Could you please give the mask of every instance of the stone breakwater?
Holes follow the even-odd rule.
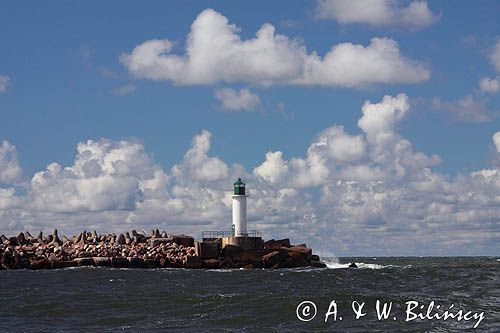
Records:
[[[99,234],[95,231],[91,232],[84,231],[71,237],[59,236],[57,230],[45,237],[41,231],[35,238],[27,231],[11,237],[0,235],[0,269],[53,269],[82,266],[103,266],[121,268],[236,268],[268,268],[317,267],[325,267],[317,255],[313,255],[311,250],[303,244],[292,247],[288,239],[263,242],[261,247],[250,249],[228,244],[222,246],[223,242],[221,238],[203,242],[195,241],[193,237],[184,235],[170,235],[157,229],[149,233],[133,231],[120,234]]]

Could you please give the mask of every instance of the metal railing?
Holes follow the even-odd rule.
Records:
[[[229,237],[234,236],[234,232],[232,231],[203,231],[202,234],[202,238],[205,239],[205,238],[212,239],[220,238],[225,237]],[[242,236],[251,237],[261,237],[261,233],[260,230],[247,230],[247,232]]]

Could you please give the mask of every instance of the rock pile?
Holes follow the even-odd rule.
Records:
[[[195,242],[195,257],[187,257],[186,268],[243,268],[247,269],[260,268],[283,268],[312,267],[323,268],[327,266],[320,259],[318,255],[313,255],[311,249],[304,244],[296,245],[290,245],[289,239],[275,240],[273,239],[263,243],[263,248],[245,249],[239,246],[226,244],[223,248],[221,238],[210,242]]]
[[[77,266],[100,266],[146,268],[173,267],[183,267],[186,256],[195,254],[193,237],[187,236],[172,236],[154,229],[149,235],[145,232],[138,232],[133,229],[131,233],[119,234],[98,235],[96,231],[90,232],[84,231],[70,239],[65,236],[60,237],[55,229],[52,235],[45,236],[40,232],[37,237],[33,237],[29,232],[20,233],[16,236],[7,238],[3,235],[0,236],[0,269],[11,269],[28,268],[32,269],[72,267]]]
[[[170,235],[157,229],[149,233],[133,231],[120,234],[99,234],[95,231],[91,232],[84,231],[72,237],[60,236],[56,229],[51,235],[45,236],[41,232],[35,237],[28,232],[20,233],[16,236],[10,237],[0,235],[0,269],[51,269],[81,266],[104,266],[121,268],[279,268],[304,267],[308,266],[317,267],[325,267],[317,255],[313,255],[311,249],[307,248],[304,244],[292,246],[288,239],[282,240],[271,240],[263,243],[263,248],[255,249],[244,249],[239,246],[226,244],[222,249],[222,239],[217,239],[210,242],[195,242],[193,237],[184,235]]]

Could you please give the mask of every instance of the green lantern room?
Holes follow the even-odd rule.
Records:
[[[247,185],[243,182],[242,182],[241,178],[237,178],[239,179],[234,183],[234,195],[245,195],[245,185]]]

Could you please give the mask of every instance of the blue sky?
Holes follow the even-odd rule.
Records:
[[[377,18],[375,8],[368,8],[366,16],[352,18],[349,6],[336,1],[251,1],[147,2],[119,1],[53,2],[7,1],[0,4],[0,41],[0,76],[9,79],[0,93],[0,139],[15,147],[15,162],[2,165],[19,164],[18,176],[0,178],[3,189],[16,190],[0,213],[0,233],[27,227],[51,228],[54,223],[71,232],[85,226],[89,218],[101,221],[92,225],[103,230],[117,224],[123,211],[132,214],[138,209],[133,197],[131,205],[77,205],[80,209],[49,209],[50,201],[41,201],[44,208],[31,207],[27,201],[37,202],[34,175],[45,170],[50,163],[56,162],[63,167],[75,166],[77,144],[93,140],[101,140],[139,142],[145,153],[141,157],[163,170],[168,179],[166,204],[180,198],[174,187],[192,187],[201,191],[230,187],[232,176],[243,172],[235,163],[242,166],[246,175],[263,187],[255,191],[299,190],[298,206],[325,199],[325,189],[339,179],[331,169],[328,175],[314,174],[325,180],[305,184],[279,183],[253,170],[265,161],[267,152],[280,151],[291,171],[294,158],[304,159],[323,131],[340,124],[351,137],[368,135],[369,131],[358,126],[364,102],[380,103],[386,95],[406,94],[409,110],[389,131],[411,143],[413,152],[439,156],[440,162],[430,162],[417,172],[428,169],[457,188],[461,178],[480,170],[497,170],[499,158],[492,136],[499,128],[500,101],[497,87],[486,91],[480,87],[480,80],[487,77],[496,80],[500,72],[495,63],[495,49],[500,33],[498,18],[500,6],[496,1],[428,2],[420,22],[416,14],[401,22],[404,10],[414,2],[378,2],[385,14]],[[144,53],[126,63],[122,58],[150,40],[167,40],[173,44],[171,53],[185,58],[186,39],[199,14],[211,7],[216,14],[206,25],[223,16],[240,29],[235,32],[243,40],[251,40],[264,23],[275,26],[275,34],[283,35],[305,48],[304,54],[292,47],[291,55],[310,55],[314,50],[321,58],[334,46],[348,43],[368,48],[373,37],[394,41],[407,69],[390,68],[390,80],[383,79],[387,73],[378,73],[345,84],[335,77],[326,83],[317,78],[273,77],[271,84],[251,70],[232,71],[230,65],[218,64],[224,74],[213,73],[207,84],[185,65],[179,77],[170,76],[169,69],[152,62],[144,65]],[[185,156],[197,135],[211,144],[209,155],[228,166],[227,182],[212,175],[193,184],[176,176],[171,167],[185,165],[184,178],[197,170]],[[424,254],[486,254],[498,252],[498,219],[492,209],[485,218],[483,233],[471,237],[481,243],[469,252],[465,241]],[[183,231],[198,223],[209,223],[202,228],[224,228],[219,219],[228,217],[219,204],[203,218],[186,217],[186,212],[171,217],[136,220],[132,224],[147,226],[160,223],[168,228],[173,220],[187,221],[174,229]],[[386,204],[366,209],[374,214],[363,213],[359,224],[386,226],[401,220],[394,210],[402,209],[401,201],[398,209]],[[275,207],[270,198],[261,210],[249,214],[270,234],[286,234],[275,221],[293,219],[300,215],[268,215]],[[329,249],[318,235],[310,235],[326,253],[364,254],[377,236],[376,232],[364,249],[348,247],[348,238]],[[416,220],[453,220],[461,225],[451,227],[468,234],[469,227],[457,215],[435,218],[424,214]],[[499,188],[478,187],[477,192],[489,196],[486,205],[495,207]],[[216,94],[224,89],[234,94],[239,106],[227,107]],[[309,214],[317,216],[322,224],[334,214],[316,206]],[[412,181],[406,177],[384,181],[406,191]],[[394,243],[403,246],[411,228],[401,232],[393,231]],[[300,239],[305,222],[297,220],[290,227]],[[382,161],[365,157],[366,164],[384,169]],[[370,60],[366,59],[369,70],[382,71],[382,65],[392,66],[391,62],[370,66]],[[462,211],[464,205],[457,199],[454,206],[441,210]],[[60,178],[53,189],[58,196],[64,196]],[[415,240],[415,250],[434,239]],[[335,223],[323,225],[335,236]],[[280,65],[280,61],[271,65],[259,63],[265,70]],[[237,94],[248,89],[250,101]],[[393,247],[380,250],[381,254],[393,254]],[[321,4],[330,9],[322,14],[317,10]],[[75,222],[61,222],[70,214]],[[480,210],[482,206],[470,207],[469,213]],[[460,104],[469,95],[471,103]],[[45,216],[48,222],[33,222]],[[203,136],[203,130],[210,131],[210,137]],[[425,70],[429,76],[417,76]]]

